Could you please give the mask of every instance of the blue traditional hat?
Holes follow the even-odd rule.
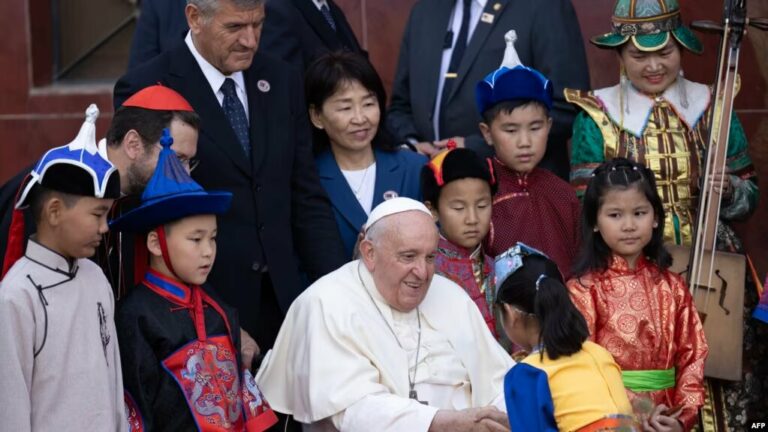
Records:
[[[518,270],[523,266],[523,258],[532,255],[538,255],[548,259],[546,254],[521,242],[517,242],[516,244],[495,258],[494,271],[495,269],[495,286],[500,287],[507,278]]]
[[[95,123],[100,111],[94,103],[86,109],[86,118],[78,134],[73,141],[66,145],[51,149],[42,156],[20,186],[14,208],[7,247],[4,258],[2,276],[23,255],[25,231],[23,209],[28,207],[35,190],[39,187],[74,195],[101,198],[118,198],[120,194],[120,177],[116,168],[98,148],[95,137]]]
[[[551,110],[552,106],[552,96],[553,90],[551,81],[538,71],[522,64],[514,47],[517,36],[515,30],[510,30],[505,34],[506,48],[503,60],[500,68],[486,76],[484,80],[479,82],[476,87],[476,100],[478,109],[481,115],[490,108],[502,101],[536,101],[541,103]]]
[[[111,229],[115,230],[141,233],[146,232],[170,222],[189,216],[207,214],[221,214],[227,211],[231,205],[232,196],[231,192],[217,191],[207,192],[196,182],[189,175],[176,155],[171,149],[173,140],[167,127],[163,132],[160,142],[162,146],[155,171],[142,194],[140,206],[109,222]]]
[[[69,144],[49,150],[35,165],[33,169],[22,184],[15,208],[22,209],[29,205],[30,193],[36,184],[49,189],[70,194],[100,198],[118,198],[120,194],[119,175],[116,168],[97,147],[95,136],[95,122],[99,114],[98,106],[91,104],[86,111],[86,118],[76,138]]]

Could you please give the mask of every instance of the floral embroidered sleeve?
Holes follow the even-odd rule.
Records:
[[[734,112],[731,122],[726,163],[729,171],[733,188],[733,195],[730,201],[723,204],[721,211],[721,218],[725,220],[739,220],[744,219],[753,213],[757,205],[759,194],[756,171],[748,153],[748,144],[746,135],[738,118]]]

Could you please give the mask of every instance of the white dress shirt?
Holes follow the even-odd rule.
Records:
[[[326,0],[312,0],[314,4],[317,8],[319,11],[323,6],[327,6],[330,10],[330,6],[328,5]]]
[[[436,99],[433,117],[433,126],[435,139],[438,140],[451,137],[442,137],[439,130],[440,120],[440,109],[443,89],[445,80],[445,76],[448,71],[454,47],[460,31],[463,17],[463,0],[456,0],[447,31],[453,31],[453,37],[452,46],[443,50]],[[467,41],[468,45],[488,0],[472,0],[470,8],[470,17]]]
[[[376,171],[376,162],[366,168],[361,170],[341,170],[341,171],[354,195],[367,215],[370,215],[372,207],[375,189]]]
[[[188,32],[186,36],[185,41],[193,56],[200,67],[204,75],[216,97],[220,105],[223,105],[224,94],[221,90],[221,87],[227,78],[232,78],[235,83],[236,91],[238,97],[243,105],[244,110],[247,119],[249,119],[249,115],[247,95],[245,87],[244,78],[242,71],[236,72],[230,75],[225,75],[208,62],[199,52],[195,46],[192,39],[191,32]]]

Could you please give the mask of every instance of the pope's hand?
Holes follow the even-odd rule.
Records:
[[[509,426],[506,414],[493,407],[484,407],[482,408],[474,408],[457,411],[447,410],[441,410],[437,412],[430,427],[429,431],[460,432],[509,432]]]

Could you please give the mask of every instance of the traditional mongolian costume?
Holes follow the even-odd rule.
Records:
[[[595,343],[588,341],[582,345],[581,350],[571,355],[551,359],[540,344],[506,374],[504,384],[506,404],[512,430],[539,431],[575,431],[586,432],[619,430],[629,432],[637,430],[631,407],[623,386],[619,367],[607,351]],[[523,266],[523,257],[533,255],[546,256],[540,252],[522,243],[518,243],[495,259],[496,282],[500,288],[505,280]]]
[[[236,310],[223,303],[209,287],[188,284],[176,278],[165,276],[151,268],[144,273],[143,281],[120,302],[116,318],[118,334],[125,348],[122,354],[126,409],[132,431],[178,430],[221,431],[264,431],[278,420],[262,396],[249,371],[243,368],[240,357],[240,330]],[[227,192],[205,192],[187,173],[171,149],[172,140],[165,129],[161,143],[163,147],[156,169],[142,196],[142,205],[111,222],[112,229],[137,233],[157,230],[165,265],[174,274],[165,239],[165,224],[193,215],[224,213],[231,205],[231,194]],[[137,254],[135,265],[146,267],[146,259]]]
[[[614,255],[608,268],[602,272],[592,272],[569,281],[568,286],[574,303],[584,316],[588,325],[591,340],[607,349],[621,368],[625,386],[631,399],[635,399],[639,396],[648,397],[656,404],[664,403],[669,407],[684,405],[680,419],[687,431],[696,423],[698,410],[704,402],[704,389],[703,385],[704,363],[708,350],[702,326],[686,284],[680,276],[670,271],[664,271],[642,256],[638,258],[635,269],[631,269],[623,258]]]
[[[579,195],[583,194],[592,172],[603,161],[616,157],[624,157],[644,164],[655,173],[657,187],[665,208],[665,241],[690,246],[695,223],[701,177],[704,171],[704,157],[710,126],[712,91],[709,86],[685,80],[681,71],[677,81],[660,94],[650,95],[639,92],[622,71],[620,84],[588,92],[566,89],[566,99],[583,109],[574,122],[571,158],[571,180]],[[618,0],[614,11],[612,32],[592,38],[591,42],[600,48],[617,49],[626,43],[633,43],[640,51],[656,51],[673,42],[695,54],[702,53],[702,45],[693,33],[683,25],[677,0]],[[731,123],[726,161],[732,186],[731,199],[723,199],[717,233],[718,250],[743,253],[742,244],[727,222],[746,218],[755,210],[759,194],[755,170],[747,151],[747,139],[738,118],[734,114]],[[715,398],[729,406],[730,420],[716,419],[709,404],[705,407],[703,419],[707,430],[722,430],[726,421],[732,427],[742,428],[752,412],[756,415],[768,409],[768,398],[748,392],[747,388],[768,388],[767,366],[758,353],[759,334],[767,331],[745,321],[745,365],[744,382],[723,385],[723,395],[717,389]],[[758,298],[749,282],[745,294],[747,309],[744,316],[748,317]],[[747,399],[755,406],[743,411]]]
[[[11,431],[125,431],[125,420],[123,406],[120,356],[114,321],[114,298],[109,283],[99,267],[86,258],[74,259],[65,256],[39,243],[34,235],[24,243],[23,209],[29,205],[39,186],[70,195],[100,198],[117,198],[120,193],[119,175],[116,169],[97,148],[95,140],[95,123],[99,111],[92,104],[87,110],[85,122],[75,140],[67,145],[49,150],[38,162],[22,184],[17,197],[5,261],[7,272],[0,283],[0,407],[0,429]]]
[[[477,305],[490,330],[498,338],[499,332],[492,307],[495,296],[495,287],[493,269],[493,257],[485,254],[480,243],[471,251],[450,241],[441,232],[435,263],[436,273],[451,280],[463,288]],[[421,169],[421,186],[425,197],[436,208],[439,201],[440,190],[447,184],[453,181],[468,178],[473,178],[487,182],[492,196],[496,191],[496,181],[491,160],[487,158],[482,158],[470,149],[460,149],[450,144],[449,149],[438,154]]]
[[[527,173],[516,172],[496,158],[494,164],[499,189],[494,198],[491,227],[485,246],[486,251],[493,257],[514,246],[516,242],[523,242],[544,251],[557,265],[566,278],[570,274],[573,258],[578,246],[579,201],[570,186],[555,175],[538,167]],[[552,106],[552,83],[538,71],[522,65],[514,49],[515,31],[510,31],[505,37],[507,41],[507,50],[501,67],[489,75],[477,85],[476,93],[478,109],[482,113],[500,102],[515,101],[522,103],[533,101],[539,102],[551,112]]]

